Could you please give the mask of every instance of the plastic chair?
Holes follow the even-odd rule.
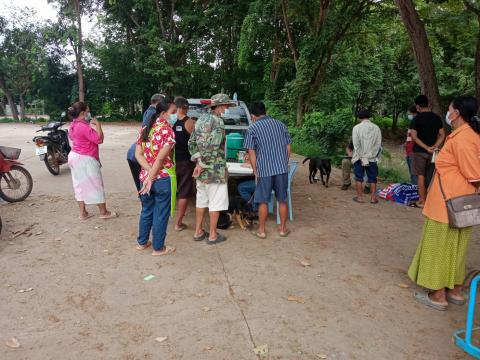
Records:
[[[468,309],[466,323],[466,328],[458,330],[454,333],[455,343],[456,345],[475,358],[480,359],[480,348],[472,344],[472,332],[480,330],[479,327],[474,328],[475,309],[477,290],[478,284],[480,280],[480,275],[477,275],[472,281],[470,287],[470,291]]]
[[[293,219],[292,196],[291,198],[291,184],[295,173],[298,167],[298,161],[289,161],[288,181],[288,185],[287,192],[288,200],[289,220],[292,221]],[[268,206],[269,213],[273,214],[273,210],[275,199],[275,194],[273,190],[271,196]],[[277,224],[280,224],[280,219],[279,204],[277,200],[276,204],[277,212]]]

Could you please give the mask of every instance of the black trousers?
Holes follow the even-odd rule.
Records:
[[[141,169],[141,166],[135,161],[127,160],[131,173],[137,189],[137,191],[140,191],[141,187],[141,185],[139,177]]]

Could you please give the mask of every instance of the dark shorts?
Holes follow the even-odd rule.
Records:
[[[427,175],[427,171],[431,163],[431,161],[432,155],[428,153],[423,153],[415,152],[411,154],[412,158],[412,174],[418,176],[425,176]]]
[[[286,202],[287,200],[288,178],[288,174],[287,173],[268,177],[259,177],[257,181],[254,198],[254,203],[269,203],[271,198],[272,190],[274,190],[276,198],[278,202]]]
[[[370,161],[369,166],[362,166],[361,161],[360,159],[353,164],[355,179],[358,182],[363,182],[364,180],[365,172],[367,176],[367,182],[370,183],[377,183],[378,171],[378,166],[376,162],[371,162]]]
[[[192,176],[195,167],[195,163],[188,161],[180,161],[176,163],[177,187],[177,199],[187,199],[195,197],[196,193],[196,185],[195,180]]]

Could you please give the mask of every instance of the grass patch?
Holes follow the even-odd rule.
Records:
[[[399,169],[395,167],[385,167],[381,165],[379,165],[379,177],[382,181],[386,182],[397,183],[407,183],[411,181],[405,173],[403,169]]]

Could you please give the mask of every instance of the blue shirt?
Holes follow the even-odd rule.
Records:
[[[143,115],[142,122],[142,128],[146,126],[147,125],[150,118],[156,111],[156,109],[154,105],[150,105],[145,111]],[[135,153],[136,145],[134,142],[130,147],[127,153],[127,160],[134,161],[136,162]]]
[[[246,134],[244,142],[244,147],[250,150],[255,150],[256,154],[256,159],[257,175],[260,177],[268,177],[288,173],[288,151],[287,147],[291,142],[291,138],[288,132],[288,128],[281,122],[268,116],[265,116],[258,119],[255,123],[251,125]]]

